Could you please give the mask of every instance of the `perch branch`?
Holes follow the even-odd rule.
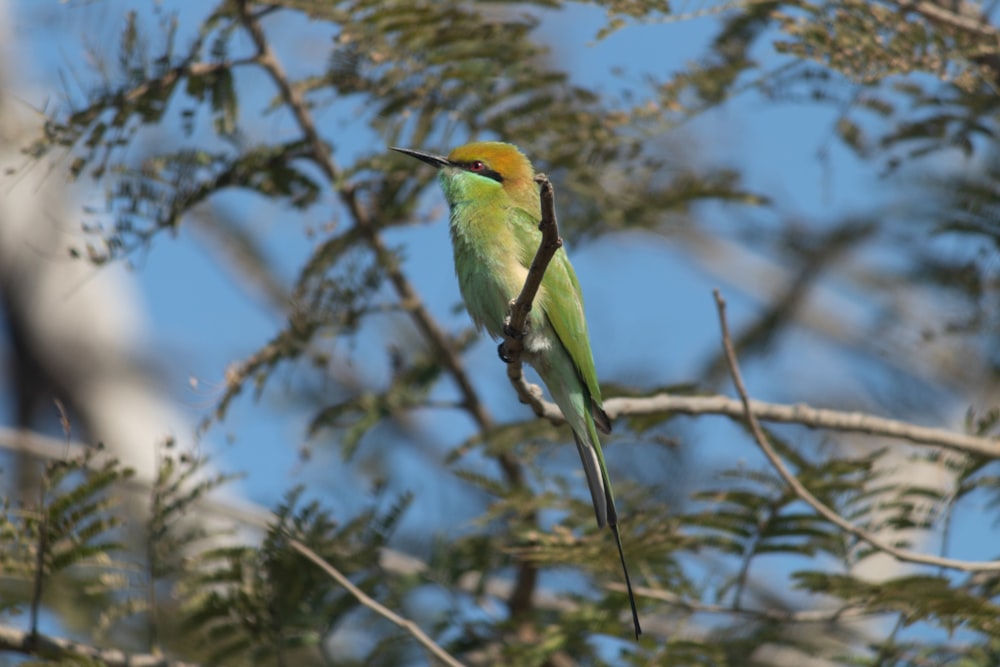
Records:
[[[905,440],[918,445],[935,446],[966,454],[1000,460],[1000,439],[977,436],[939,428],[928,427],[860,412],[850,412],[814,407],[804,404],[780,404],[751,400],[750,406],[757,419],[770,422],[796,424],[811,428],[824,429]],[[743,404],[737,399],[721,395],[686,396],[664,393],[645,397],[616,397],[605,400],[604,409],[612,420],[623,416],[674,413],[692,416],[707,415],[718,415],[740,420],[745,418]],[[539,387],[526,381],[522,376],[515,385],[519,395],[528,394],[533,400],[522,400],[530,405],[537,416],[556,422],[565,421],[561,411],[554,403],[543,399]]]
[[[541,218],[538,227],[541,232],[541,241],[530,266],[522,290],[512,306],[509,318],[504,329],[504,339],[497,348],[501,359],[507,363],[507,374],[522,403],[530,405],[537,415],[544,412],[546,403],[539,388],[524,379],[522,361],[523,343],[529,329],[529,316],[546,270],[553,257],[563,243],[559,233],[554,203],[554,188],[545,174],[537,174],[534,179],[538,183],[541,208]],[[556,414],[562,415],[556,407]]]
[[[976,436],[939,428],[927,427],[855,411],[849,412],[813,407],[803,404],[776,404],[751,399],[750,408],[758,419],[771,422],[797,424],[811,428],[818,428],[900,439],[921,445],[938,446],[958,452],[996,459],[1000,458],[1000,441],[993,438]],[[692,396],[680,396],[661,394],[642,398],[613,398],[605,402],[605,408],[610,417],[671,412],[691,415],[716,414],[736,419],[744,419],[744,408],[739,400],[720,395]]]
[[[813,495],[805,486],[786,466],[769,441],[753,411],[743,380],[730,334],[726,314],[726,303],[718,289],[713,292],[717,308],[726,360],[734,385],[743,405],[744,416],[756,443],[770,463],[797,496],[826,520],[877,550],[904,562],[971,572],[1000,571],[1000,561],[966,561],[923,554],[899,548],[884,541],[876,535],[848,521]]]

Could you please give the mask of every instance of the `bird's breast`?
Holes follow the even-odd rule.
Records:
[[[497,225],[491,214],[465,210],[457,206],[453,211],[451,228],[456,271],[462,296],[470,315],[477,325],[486,329],[491,336],[499,339],[503,334],[504,319],[509,313],[511,303],[519,295],[529,270],[520,261],[521,252],[516,239],[501,219]]]

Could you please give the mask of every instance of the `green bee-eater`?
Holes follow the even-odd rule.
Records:
[[[462,296],[473,321],[497,340],[502,337],[511,302],[519,295],[542,236],[538,228],[541,217],[539,189],[531,163],[514,145],[498,142],[476,142],[454,149],[446,158],[408,149],[393,149],[440,168],[440,182],[450,209],[450,227],[456,271]],[[589,342],[580,285],[564,250],[559,248],[547,269],[533,304],[522,357],[537,370],[572,429],[587,479],[599,527],[610,526],[615,538],[626,581],[636,637],[641,631],[617,523],[617,511],[597,431],[610,434],[611,422],[602,407],[601,395]]]

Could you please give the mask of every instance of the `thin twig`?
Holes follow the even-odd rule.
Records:
[[[752,409],[751,403],[739,368],[726,317],[726,302],[717,288],[713,293],[715,299],[722,335],[722,341],[733,382],[743,406],[745,419],[757,444],[771,464],[796,495],[821,516],[844,531],[867,543],[875,549],[891,556],[900,561],[970,572],[1000,571],[1000,561],[966,561],[923,554],[899,548],[885,542],[874,534],[848,521],[813,495],[786,466],[769,441]]]
[[[524,337],[528,333],[530,312],[548,266],[552,259],[563,243],[559,233],[555,211],[553,186],[545,174],[536,174],[534,181],[539,184],[539,192],[541,207],[541,218],[538,227],[542,234],[540,243],[532,262],[520,293],[512,306],[509,318],[504,330],[504,339],[498,349],[500,356],[507,364],[507,374],[522,403],[527,403],[537,412],[538,402],[542,400],[540,391],[533,385],[529,385],[524,379],[521,359]]]
[[[437,658],[450,667],[464,667],[462,663],[449,654],[422,631],[417,624],[397,614],[374,599],[352,583],[349,579],[311,549],[297,540],[291,539],[289,543],[291,547],[314,563],[357,599],[360,603],[408,632]]]
[[[79,642],[38,633],[31,633],[0,625],[0,651],[33,656],[43,656],[48,659],[67,658],[86,658],[91,662],[113,667],[201,667],[196,663],[168,659],[162,656],[143,654],[132,654],[116,649],[99,648]]]

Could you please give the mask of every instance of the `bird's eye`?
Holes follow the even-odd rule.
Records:
[[[496,181],[502,183],[503,179],[501,175],[492,169],[481,160],[470,160],[457,163],[458,166],[467,171],[478,174]]]

